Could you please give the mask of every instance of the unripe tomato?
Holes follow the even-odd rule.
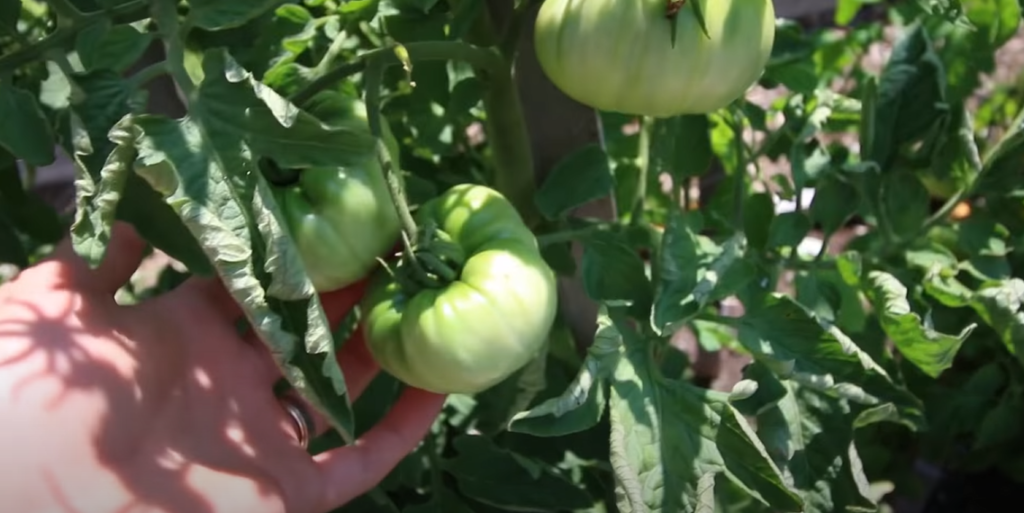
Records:
[[[456,280],[440,288],[424,288],[409,295],[386,269],[378,270],[372,278],[362,304],[364,336],[367,346],[382,369],[407,384],[437,393],[476,393],[495,385],[529,362],[543,347],[554,321],[557,299],[555,275],[541,256],[536,239],[509,201],[492,188],[462,183],[421,206],[416,215],[419,223],[434,221],[467,256]]]
[[[274,187],[274,191],[292,237],[297,246],[308,275],[317,291],[324,292],[340,289],[365,278],[377,263],[377,258],[385,255],[396,244],[400,231],[400,223],[373,147],[367,147],[361,162],[356,165],[336,168],[316,167],[302,170],[297,183],[284,187]],[[364,104],[359,99],[335,95],[317,98],[311,111],[333,126],[347,126],[370,133]],[[395,166],[398,167],[398,146],[386,123],[382,123],[383,137]]]
[[[688,0],[683,4],[667,0],[545,0],[540,9],[535,26],[535,48],[542,69],[557,87],[576,101],[600,110],[653,117],[708,113],[726,106],[743,95],[759,78],[767,64],[774,43],[775,17],[772,0]],[[701,6],[708,34],[702,31],[690,3],[698,1]],[[669,17],[670,4],[679,10]],[[671,31],[673,24],[676,29],[673,47]]]

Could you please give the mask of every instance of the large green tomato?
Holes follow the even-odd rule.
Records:
[[[431,220],[465,252],[466,259],[457,279],[441,288],[424,288],[409,297],[388,271],[380,270],[372,278],[362,304],[364,336],[368,347],[382,369],[407,384],[438,393],[476,393],[497,384],[530,361],[544,345],[554,320],[557,298],[555,275],[540,255],[536,239],[509,201],[497,192],[484,186],[463,184],[454,187],[423,205],[416,215],[420,226]]]
[[[670,0],[545,0],[540,9],[535,26],[535,45],[538,58],[545,73],[559,89],[576,101],[597,109],[628,114],[661,117],[712,112],[741,97],[758,79],[766,66],[774,43],[775,15],[771,0],[688,0],[672,18],[667,15],[668,5],[680,5]],[[699,1],[706,23],[707,35],[702,31],[690,3]],[[674,47],[671,32],[673,24],[676,30]]]
[[[275,187],[275,193],[308,274],[316,290],[323,292],[340,289],[366,277],[377,263],[377,259],[394,247],[400,232],[400,224],[377,159],[375,148],[367,147],[364,160],[357,165],[334,168],[315,167],[301,170],[298,182],[286,187]],[[370,133],[364,104],[360,100],[336,95],[313,99],[322,101],[307,109],[334,126],[346,125]],[[398,166],[398,146],[386,123],[382,123],[383,136],[393,161]]]

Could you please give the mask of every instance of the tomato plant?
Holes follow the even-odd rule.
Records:
[[[544,2],[537,17],[534,37],[540,64],[553,83],[571,97],[591,107],[614,112],[661,117],[685,114],[703,114],[719,110],[741,97],[759,78],[768,62],[775,36],[775,11],[771,0],[693,0],[689,3],[658,0],[627,2],[612,0],[553,0]]]
[[[0,0],[0,280],[43,258],[67,231],[77,252],[94,265],[103,256],[113,220],[130,222],[153,247],[152,270],[118,293],[119,302],[141,302],[195,274],[220,278],[299,393],[313,400],[333,427],[311,445],[311,452],[350,442],[384,414],[405,386],[449,392],[445,409],[423,444],[372,492],[338,511],[894,512],[943,492],[924,512],[999,511],[994,482],[1013,492],[1024,478],[1024,241],[1024,113],[1020,81],[1021,6],[1016,0],[843,0],[826,9],[827,22],[788,18],[797,6],[786,0],[516,0],[306,0],[246,2],[227,0]],[[358,398],[347,389],[336,348],[361,332],[384,370]],[[316,291],[371,281],[362,303],[333,334]]]

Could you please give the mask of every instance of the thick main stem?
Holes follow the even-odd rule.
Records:
[[[495,173],[494,184],[496,189],[508,198],[517,209],[528,226],[534,226],[541,220],[541,216],[534,202],[536,188],[533,155],[518,92],[509,66],[486,75],[486,89],[483,96],[483,104],[487,114],[486,127],[488,142],[491,148]],[[482,76],[486,73],[478,69],[478,75]]]
[[[654,118],[642,117],[640,120],[639,143],[637,162],[638,169],[637,186],[631,211],[630,220],[630,224],[634,226],[639,226],[644,214],[647,184],[650,171],[650,156],[651,134],[654,124]]]
[[[541,221],[541,216],[534,202],[536,183],[532,150],[517,87],[512,74],[512,62],[519,36],[517,22],[512,20],[505,38],[500,37],[489,13],[488,6],[484,5],[463,38],[470,43],[489,47],[485,52],[490,53],[492,66],[486,67],[473,63],[476,74],[485,85],[483,105],[487,115],[485,126],[488,142],[491,148],[495,170],[494,187],[513,203],[528,226],[534,226]],[[513,17],[522,18],[526,13],[525,0],[516,10]],[[449,0],[449,4],[454,8],[469,0]]]

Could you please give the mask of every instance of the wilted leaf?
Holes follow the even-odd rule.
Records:
[[[911,428],[924,427],[920,401],[905,389],[894,383],[886,371],[839,329],[815,318],[789,296],[774,294],[768,298],[764,306],[745,315],[740,321],[739,339],[745,347],[771,366],[780,377],[793,379],[803,385],[810,386],[864,405],[873,406],[889,403],[900,411],[903,421]]]
[[[907,299],[907,289],[893,275],[879,271],[873,271],[868,274],[868,294],[876,308],[883,328],[896,345],[902,355],[912,362],[926,374],[934,378],[952,366],[955,357],[961,346],[976,326],[972,324],[966,327],[957,335],[949,335],[938,332],[926,325],[919,315],[913,312]]]
[[[611,458],[616,477],[616,494],[620,511],[656,511],[693,513],[713,509],[715,476],[720,474],[775,511],[796,512],[803,508],[800,499],[786,486],[779,472],[743,416],[730,405],[727,395],[698,388],[687,383],[660,378],[652,368],[645,344],[635,332],[626,330],[617,322],[626,342],[620,348],[621,355],[612,382],[609,406],[611,423]]]

